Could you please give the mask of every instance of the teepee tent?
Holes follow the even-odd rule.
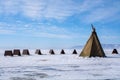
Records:
[[[12,50],[5,50],[4,56],[13,56]]]
[[[77,52],[75,48],[72,54],[77,54]]]
[[[93,28],[93,24],[92,26],[93,32],[92,33],[86,44],[83,49],[80,55],[80,56],[85,57],[106,57],[106,56],[101,45],[96,32],[94,26]]]
[[[38,48],[35,52],[35,54],[42,55],[40,48],[39,50]]]
[[[16,55],[21,56],[21,54],[19,49],[14,49],[13,51],[13,55]]]
[[[55,54],[54,50],[52,49],[50,49],[49,53],[53,55]]]
[[[62,49],[60,53],[61,54],[65,54],[65,51]]]
[[[30,55],[29,50],[28,49],[24,49],[22,54],[25,55]]]
[[[113,49],[112,54],[118,54],[118,53],[117,49]]]

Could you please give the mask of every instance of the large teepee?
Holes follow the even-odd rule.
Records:
[[[99,40],[96,32],[94,27],[93,26],[92,24],[92,29],[93,29],[92,33],[85,46],[80,55],[80,56],[85,57],[106,57],[106,56],[103,50]]]

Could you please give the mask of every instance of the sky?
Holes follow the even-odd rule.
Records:
[[[91,34],[92,29],[91,28],[91,24],[93,24],[95,28],[101,43],[104,44],[120,44],[120,0],[0,0],[0,48],[51,48],[69,48],[75,46],[81,45],[85,45],[86,41],[87,41]]]

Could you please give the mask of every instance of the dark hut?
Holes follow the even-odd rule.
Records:
[[[13,56],[12,50],[6,50],[4,54],[4,56]]]
[[[77,52],[75,48],[72,54],[77,54]]]
[[[29,50],[28,49],[24,49],[22,54],[25,55],[30,55]]]
[[[118,54],[118,53],[117,49],[113,49],[112,54]]]
[[[65,51],[62,49],[60,53],[61,54],[65,54]]]
[[[101,45],[96,32],[94,27],[93,26],[92,24],[92,28],[93,30],[91,35],[83,49],[80,55],[80,56],[85,57],[106,57],[106,56]]]
[[[16,55],[21,56],[21,54],[19,49],[14,49],[13,51],[13,55]]]
[[[41,50],[39,49],[37,49],[35,53],[35,54],[42,55]]]
[[[52,49],[50,49],[49,53],[53,55],[55,54],[54,50]]]

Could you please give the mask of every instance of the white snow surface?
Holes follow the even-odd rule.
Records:
[[[111,54],[112,50],[105,50],[106,58],[101,58],[97,57],[87,58],[79,57],[81,50],[77,49],[78,54],[72,54],[73,49],[65,49],[66,54],[63,55],[61,54],[60,53],[61,50],[54,50],[56,54],[55,55],[51,55],[49,54],[49,50],[41,50],[41,52],[45,55],[39,55],[35,54],[35,50],[29,50],[31,55],[29,56],[23,56],[5,57],[4,54],[4,50],[0,50],[0,80],[100,80],[120,80],[120,54]],[[117,51],[120,52],[120,50]],[[22,53],[22,50],[21,51]]]

